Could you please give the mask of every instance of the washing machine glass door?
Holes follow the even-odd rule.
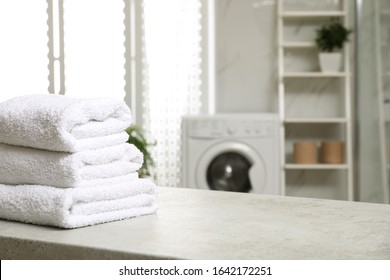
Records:
[[[231,191],[240,192],[249,192],[252,188],[249,176],[249,171],[252,165],[252,164],[246,157],[239,153],[235,152],[226,152],[217,156],[212,160],[207,169],[206,174],[207,182],[210,189],[215,190]]]
[[[249,146],[242,143],[234,142],[222,142],[212,146],[201,156],[197,166],[196,175],[196,183],[198,188],[227,191],[242,192],[252,192],[256,189],[262,188],[265,183],[266,176],[265,171],[265,167],[262,158],[251,148]]]

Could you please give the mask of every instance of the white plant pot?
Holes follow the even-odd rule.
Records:
[[[335,53],[319,53],[320,67],[322,72],[341,72],[343,69],[342,53],[338,52],[333,52]]]

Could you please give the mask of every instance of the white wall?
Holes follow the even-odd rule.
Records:
[[[243,0],[216,0],[216,66],[217,70],[216,85],[216,109],[218,113],[241,112],[277,112],[276,101],[277,94],[276,87],[277,59],[275,1]]]

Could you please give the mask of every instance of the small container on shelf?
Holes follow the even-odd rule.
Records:
[[[293,156],[293,163],[298,164],[316,164],[317,162],[317,143],[314,141],[300,141],[294,143]]]
[[[323,141],[321,144],[321,162],[325,164],[340,164],[344,163],[344,142],[342,141]]]

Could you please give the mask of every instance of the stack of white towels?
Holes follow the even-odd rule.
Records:
[[[0,218],[30,223],[68,228],[74,228],[150,214],[156,212],[156,186],[149,180],[138,178],[137,170],[143,165],[143,155],[135,146],[127,143],[128,135],[124,130],[133,122],[130,110],[123,101],[109,98],[79,99],[47,94],[17,97],[0,104]]]

